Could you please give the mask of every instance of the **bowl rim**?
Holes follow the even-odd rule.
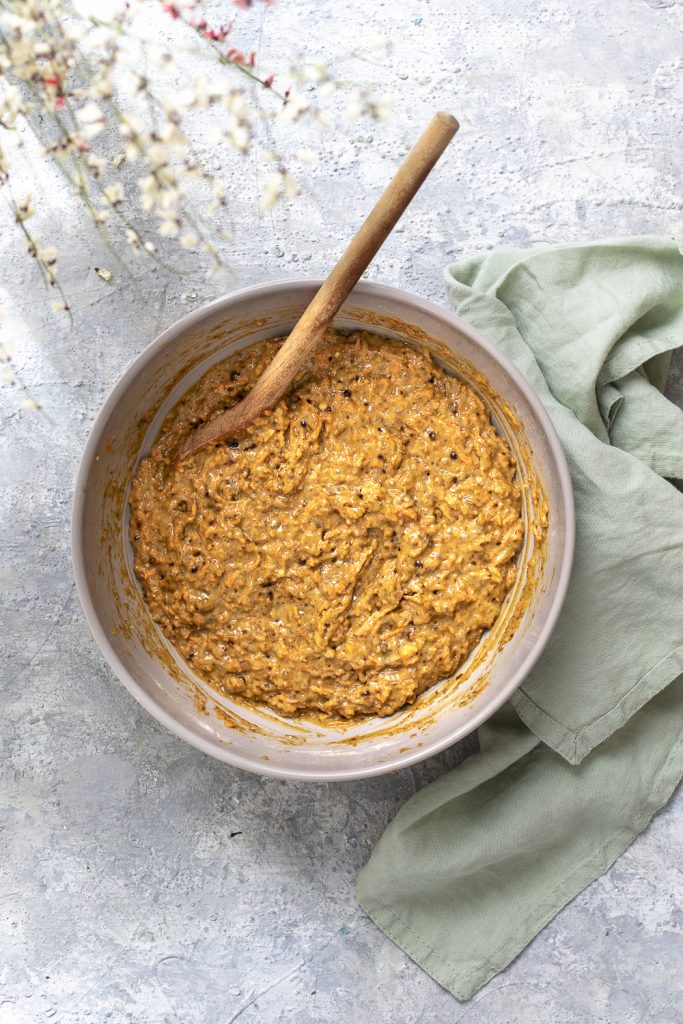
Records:
[[[550,417],[539,396],[511,360],[480,332],[446,307],[400,288],[369,281],[359,281],[346,302],[361,294],[368,298],[407,301],[413,306],[446,322],[491,355],[514,381],[532,407],[541,425],[557,469],[565,521],[565,530],[559,568],[554,580],[554,593],[544,621],[532,646],[504,686],[468,719],[450,730],[447,736],[395,757],[388,762],[356,769],[336,770],[285,768],[251,760],[194,732],[162,707],[143,689],[118,656],[98,618],[86,572],[81,543],[86,505],[86,482],[110,415],[126,392],[130,381],[171,341],[210,315],[243,300],[285,291],[291,299],[292,293],[320,287],[324,279],[311,277],[290,277],[243,287],[227,293],[200,306],[166,328],[127,366],[111,390],[94,420],[75,477],[71,522],[71,558],[76,587],[86,620],[102,655],[119,680],[146,710],[172,733],[213,758],[260,775],[297,781],[342,781],[367,778],[396,771],[422,761],[450,747],[476,730],[498,710],[520,686],[539,658],[553,632],[566,596],[573,565],[576,526],[573,487],[565,453]]]

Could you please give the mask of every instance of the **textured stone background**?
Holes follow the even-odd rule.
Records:
[[[235,277],[207,279],[191,254],[184,256],[184,277],[171,277],[142,262],[137,281],[101,282],[93,267],[110,264],[59,184],[53,185],[43,233],[72,248],[62,275],[77,312],[74,332],[45,311],[44,296],[9,227],[2,227],[0,291],[10,306],[17,369],[45,413],[22,411],[16,390],[2,393],[2,759],[0,767],[0,1023],[16,1024],[41,1021],[154,1024],[214,1022],[453,1022],[679,1024],[681,1017],[681,793],[612,869],[558,916],[512,966],[465,1006],[457,1003],[395,947],[360,912],[353,896],[353,879],[385,825],[414,790],[458,760],[455,749],[416,769],[356,784],[304,785],[259,779],[213,762],[164,731],[134,701],[106,668],[84,623],[71,577],[67,537],[72,481],[87,432],[103,398],[128,363],[164,325],[229,287],[287,275],[322,274],[433,108],[450,108],[463,121],[460,138],[372,269],[371,277],[442,301],[441,270],[445,262],[505,242],[526,245],[642,232],[683,233],[683,114],[682,5],[678,0],[431,0],[344,0],[280,0],[271,11],[255,13],[248,31],[264,62],[301,47],[332,57],[363,49],[373,29],[393,40],[393,55],[382,66],[350,57],[340,71],[395,96],[397,117],[391,125],[357,124],[319,136],[320,158],[299,201],[259,216],[253,202],[257,171],[249,164],[232,206],[234,239],[223,247]],[[679,361],[671,392],[682,398]]]

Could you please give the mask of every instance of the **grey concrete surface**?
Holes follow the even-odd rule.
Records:
[[[647,232],[683,234],[683,66],[681,55],[683,4],[676,0],[518,0],[376,0],[279,0],[272,10],[258,9],[249,30],[265,68],[278,54],[299,48],[333,57],[363,49],[373,29],[391,38],[394,53],[383,65],[350,57],[338,70],[395,97],[393,124],[357,123],[311,137],[320,154],[297,201],[260,215],[253,204],[256,170],[249,162],[230,204],[234,236],[222,248],[233,275],[208,279],[192,253],[182,256],[182,277],[140,261],[134,282],[118,275],[107,285],[93,271],[111,261],[58,183],[43,214],[42,234],[61,245],[64,282],[75,308],[75,329],[49,314],[41,286],[8,225],[2,226],[0,286],[18,374],[44,411],[22,410],[16,387],[1,392],[2,656],[0,807],[0,1024],[134,1022],[138,1024],[287,1022],[573,1024],[679,1024],[681,1017],[681,864],[683,800],[680,792],[615,866],[557,917],[516,961],[468,1004],[458,1004],[382,935],[356,906],[352,882],[382,830],[408,796],[460,759],[456,748],[412,770],[356,784],[304,785],[260,779],[211,761],[163,730],[136,704],[103,663],[81,615],[70,570],[68,524],[73,476],[93,416],[125,366],[160,330],[182,314],[230,287],[287,275],[322,274],[432,109],[449,108],[463,120],[460,139],[372,268],[371,277],[442,301],[443,263],[505,242],[526,245]],[[683,402],[680,358],[671,393]]]

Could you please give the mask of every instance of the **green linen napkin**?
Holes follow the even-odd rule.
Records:
[[[669,797],[683,774],[683,513],[683,413],[661,395],[672,349],[683,344],[683,254],[674,239],[646,237],[528,251],[505,248],[446,269],[446,289],[455,311],[486,334],[513,360],[542,398],[563,443],[573,478],[577,515],[577,547],[572,580],[560,620],[544,654],[513,699],[479,730],[480,752],[412,798],[389,826],[359,877],[356,890],[363,908],[385,933],[456,997],[466,999],[509,963],[555,914],[620,855]]]

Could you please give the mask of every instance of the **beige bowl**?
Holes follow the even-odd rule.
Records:
[[[72,543],[75,578],[86,617],[106,660],[135,698],[171,731],[215,758],[261,774],[295,779],[342,780],[385,773],[425,759],[471,733],[515,691],[535,663],[554,628],[569,581],[574,547],[574,510],[570,476],[563,451],[543,405],[517,369],[493,345],[458,317],[434,304],[394,288],[365,283],[358,285],[334,322],[342,331],[362,328],[431,348],[437,359],[479,390],[489,405],[493,419],[515,455],[524,495],[525,538],[517,580],[493,628],[454,677],[432,687],[412,705],[386,719],[374,719],[339,727],[326,727],[303,719],[291,720],[220,696],[198,678],[174,652],[150,618],[132,570],[132,557],[127,536],[127,492],[139,459],[150,447],[168,410],[209,367],[240,347],[290,330],[321,283],[315,280],[279,281],[238,291],[197,310],[164,332],[129,367],[108,398],[93,427],[79,468],[73,510]],[[544,536],[542,522],[544,502],[549,510],[549,527]]]

